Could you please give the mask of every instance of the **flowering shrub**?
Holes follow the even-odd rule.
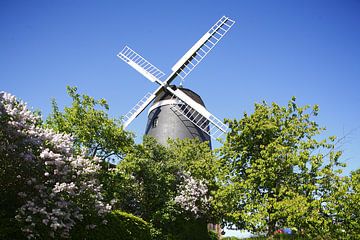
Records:
[[[103,216],[111,210],[111,206],[103,201],[102,188],[97,179],[98,172],[100,168],[98,159],[87,159],[81,154],[75,156],[71,136],[66,134],[58,134],[50,129],[46,129],[41,126],[41,120],[39,116],[28,110],[25,103],[17,100],[14,96],[8,93],[0,92],[0,158],[1,168],[0,179],[1,193],[7,193],[2,196],[1,204],[12,201],[16,207],[14,215],[21,225],[23,231],[28,238],[69,237],[69,233],[76,223],[90,216]],[[95,227],[92,223],[89,227]]]
[[[194,178],[188,173],[183,173],[181,177],[182,177],[183,181],[179,186],[179,194],[175,198],[175,202],[183,209],[190,212],[196,216],[194,217],[198,217],[202,214],[205,214],[209,208],[209,202],[210,198],[208,196],[208,188],[206,182],[202,180],[198,180]]]

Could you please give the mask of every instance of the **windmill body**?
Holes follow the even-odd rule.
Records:
[[[178,76],[182,81],[197,66],[230,29],[235,22],[227,17],[223,16],[200,38],[172,68],[172,72],[165,78],[165,74],[160,70],[133,50],[127,46],[118,54],[118,57],[127,63],[149,80],[160,86],[152,93],[147,93],[123,118],[124,129],[153,102],[153,104],[149,111],[146,133],[155,137],[161,143],[165,144],[168,138],[181,138],[198,138],[202,141],[210,141],[210,137],[215,139],[227,131],[227,126],[207,110],[199,95],[190,90],[170,85]]]
[[[175,106],[176,101],[170,93],[163,91],[154,101],[148,112],[148,120],[145,132],[145,134],[152,136],[161,144],[166,144],[168,139],[174,139],[197,138],[201,141],[208,141],[211,147],[211,137],[202,130],[186,117],[178,111],[177,111]],[[190,97],[196,102],[205,107],[204,103],[199,95],[189,89],[180,88],[184,93]],[[203,123],[208,129],[209,123],[206,119]],[[176,88],[173,85],[172,88]]]

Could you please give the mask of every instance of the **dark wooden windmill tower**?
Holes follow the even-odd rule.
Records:
[[[145,133],[152,136],[157,139],[160,144],[165,144],[168,138],[174,139],[197,138],[203,141],[209,141],[209,144],[211,139],[209,135],[202,130],[191,121],[189,119],[193,118],[191,112],[187,112],[187,117],[180,113],[174,105],[177,104],[172,95],[164,91],[164,92],[155,99],[153,104],[150,108],[148,112],[148,120],[146,128]],[[182,91],[197,103],[205,107],[205,106],[200,96],[194,92],[188,89],[182,88],[178,88]],[[210,122],[205,119],[200,124],[207,128],[208,128]],[[176,86],[171,86],[174,88]]]
[[[158,84],[160,86],[152,93],[148,93],[124,116],[123,123],[125,128],[148,106],[153,102],[148,114],[148,120],[145,133],[154,136],[160,143],[165,144],[168,138],[176,139],[193,138],[198,138],[202,141],[210,141],[211,137],[215,139],[228,130],[227,126],[223,123],[206,109],[204,103],[199,95],[189,89],[170,85],[178,76],[182,81],[211,50],[221,39],[225,35],[235,22],[227,17],[223,16],[204,35],[194,45],[172,68],[172,72],[165,78],[165,74],[134,51],[126,46],[117,56],[139,72],[150,81]]]

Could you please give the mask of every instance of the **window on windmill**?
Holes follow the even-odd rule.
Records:
[[[152,128],[156,128],[158,124],[158,117],[157,117],[153,119],[152,124]]]

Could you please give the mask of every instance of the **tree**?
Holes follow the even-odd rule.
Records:
[[[77,88],[67,86],[67,92],[72,99],[72,103],[71,107],[65,107],[63,112],[59,111],[58,105],[54,99],[52,102],[52,112],[46,121],[46,125],[58,132],[71,134],[74,139],[74,145],[79,148],[84,146],[87,150],[87,155],[91,157],[95,156],[106,162],[113,162],[116,160],[122,159],[133,143],[133,134],[123,130],[120,119],[113,119],[108,116],[109,107],[105,99],[96,100],[92,97],[85,94],[81,95],[77,92]]]
[[[277,228],[284,227],[295,227],[300,233],[310,236],[326,236],[330,232],[332,221],[332,215],[328,207],[333,191],[333,187],[339,180],[339,174],[343,165],[339,161],[342,152],[335,150],[335,137],[318,141],[319,135],[324,129],[311,119],[318,115],[318,106],[313,106],[310,112],[309,106],[300,107],[296,105],[294,97],[285,108],[274,103],[269,105],[264,102],[260,104],[255,104],[255,112],[249,116],[246,112],[241,120],[226,120],[230,127],[230,131],[220,152],[224,165],[228,166],[228,171],[223,180],[225,184],[217,196],[219,202],[224,202],[223,206],[226,210],[227,220],[241,229],[246,229],[253,233],[272,235]]]
[[[359,239],[360,237],[360,196],[360,168],[355,171],[351,172],[350,176],[343,177],[341,182],[336,186],[337,190],[333,194],[332,202],[329,204],[329,208],[333,211],[334,224],[332,226],[334,234],[337,238],[342,239]]]
[[[205,239],[201,232],[207,236],[207,222],[211,221],[215,215],[213,213],[211,203],[212,196],[217,189],[216,177],[218,173],[218,160],[213,154],[207,143],[202,143],[197,140],[185,140],[169,141],[167,146],[160,145],[151,137],[145,135],[143,143],[136,146],[119,164],[114,174],[114,181],[117,185],[115,187],[118,201],[116,207],[125,211],[134,214],[153,224],[162,231],[165,236],[172,236],[176,239],[185,239],[190,235],[199,239]],[[194,234],[195,228],[198,233]]]
[[[104,167],[100,179],[106,192],[105,199],[109,201],[113,199],[117,201],[114,208],[134,214],[153,224],[158,228],[165,229],[164,234],[180,232],[181,225],[188,229],[201,219],[201,224],[207,235],[206,223],[207,219],[214,216],[211,206],[211,196],[217,188],[216,178],[218,161],[207,144],[195,140],[175,141],[170,141],[167,146],[158,145],[154,139],[146,136],[142,144],[135,145],[132,134],[124,131],[119,120],[109,118],[107,113],[108,107],[104,99],[97,100],[86,95],[77,94],[77,89],[68,87],[68,92],[73,100],[71,107],[65,107],[63,111],[59,110],[55,101],[53,103],[53,111],[45,124],[59,132],[71,134],[75,140],[75,146],[80,147],[85,146],[89,149],[87,155],[96,156],[106,161],[116,158],[121,160],[116,169]]]
[[[60,111],[55,100],[52,103],[52,112],[46,121],[46,126],[53,129],[55,132],[70,134],[74,140],[74,147],[79,151],[81,149],[87,149],[85,155],[91,158],[96,157],[100,159],[102,168],[99,178],[105,192],[104,196],[107,202],[113,200],[115,184],[111,176],[109,169],[115,166],[114,163],[124,158],[127,152],[133,148],[134,143],[133,134],[124,130],[120,119],[110,118],[108,114],[109,107],[105,99],[96,100],[92,97],[85,94],[81,95],[77,92],[77,88],[67,86],[67,92],[72,99],[72,103],[70,107],[64,107],[63,111]]]
[[[0,186],[1,197],[0,202],[0,214],[1,222],[9,222],[15,225],[13,229],[9,224],[6,232],[0,232],[3,238],[14,238],[18,232],[19,228],[23,231],[27,238],[64,238],[69,237],[69,233],[76,223],[86,220],[92,225],[102,218],[111,209],[110,205],[103,201],[102,188],[97,178],[100,167],[98,158],[90,159],[80,154],[75,154],[72,138],[66,134],[59,134],[42,126],[40,116],[34,114],[28,110],[25,103],[19,101],[9,93],[0,92],[0,98]],[[78,151],[83,151],[80,147]]]

